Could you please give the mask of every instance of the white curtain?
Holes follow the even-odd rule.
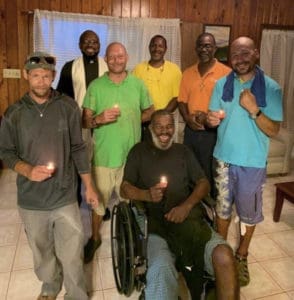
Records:
[[[66,13],[38,10],[34,10],[34,51],[45,51],[57,57],[57,69],[58,73],[65,62],[81,55],[78,44],[80,35],[84,30],[91,29],[99,35],[101,45],[100,56],[104,56],[107,45],[111,42],[118,41],[125,45],[129,55],[128,69],[131,70],[135,65],[143,60],[148,60],[150,56],[148,48],[149,42],[152,36],[156,34],[161,34],[167,39],[168,49],[165,58],[179,65],[180,68],[181,50],[180,21],[176,19],[140,18],[121,18],[86,14]]]
[[[294,132],[294,31],[286,30],[266,29],[262,31],[262,34],[260,60],[261,66],[267,75],[268,75],[277,81],[281,85],[283,92],[284,119],[283,126],[289,130]]]

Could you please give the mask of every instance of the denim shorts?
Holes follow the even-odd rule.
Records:
[[[266,178],[266,169],[264,168],[243,167],[229,164],[219,160],[215,160],[216,165],[215,172],[216,170],[215,180],[217,192],[216,201],[216,214],[222,219],[228,219],[231,217],[233,204],[235,204],[237,214],[242,222],[249,225],[255,225],[263,220],[262,207],[262,194]]]

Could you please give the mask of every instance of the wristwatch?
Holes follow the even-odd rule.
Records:
[[[260,110],[259,109],[257,113],[254,113],[250,114],[250,116],[252,119],[256,119],[259,115],[260,117],[260,114],[263,112]]]

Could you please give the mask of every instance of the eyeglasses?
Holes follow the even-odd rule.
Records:
[[[34,64],[44,63],[46,64],[55,65],[56,63],[55,57],[49,56],[43,56],[39,57],[37,56],[33,56],[35,57],[30,57],[27,62],[27,63]]]
[[[196,46],[198,50],[207,49],[205,50],[210,50],[214,48],[214,46],[210,44],[200,44]]]

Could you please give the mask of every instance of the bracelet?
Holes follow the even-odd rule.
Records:
[[[253,119],[255,119],[259,116],[261,116],[259,115],[263,112],[260,110],[255,114],[250,114],[250,117]]]

